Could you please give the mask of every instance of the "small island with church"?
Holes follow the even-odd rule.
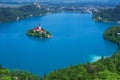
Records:
[[[43,29],[40,25],[36,27],[27,31],[26,34],[26,35],[35,37],[44,38],[52,38],[51,33],[47,31],[44,29]]]

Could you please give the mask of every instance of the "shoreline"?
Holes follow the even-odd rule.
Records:
[[[116,23],[120,24],[119,21],[99,21],[95,19],[94,20],[94,16],[92,19],[96,22],[102,22],[106,23],[111,22],[112,23]]]
[[[85,14],[92,15],[88,13],[76,12],[54,12],[52,13],[48,12],[48,13],[41,14],[39,15],[26,17],[18,20],[13,20],[0,22],[0,23],[4,23],[16,21],[20,21],[26,19],[37,17],[50,15],[52,14],[63,13],[76,13],[81,14]],[[97,21],[96,20],[96,22],[97,22]]]
[[[13,20],[0,22],[0,24],[3,23],[11,22],[16,21],[20,21],[26,19],[37,17],[49,15],[53,14],[62,13],[76,13],[77,12],[74,12],[59,12],[55,13],[48,13],[42,14],[35,16],[26,17],[18,20]],[[120,24],[120,22],[118,21],[98,21],[93,18],[91,19],[96,22],[101,22],[108,23],[108,22]],[[87,13],[79,13],[78,11],[77,13],[81,14],[89,14]],[[89,15],[91,15],[90,13]],[[92,17],[93,17],[93,16],[92,15]]]
[[[16,21],[20,21],[26,19],[37,17],[48,15],[53,14],[51,13],[44,13],[46,14],[42,14],[34,16],[27,17],[17,20],[13,20],[0,22],[0,23],[4,23]]]

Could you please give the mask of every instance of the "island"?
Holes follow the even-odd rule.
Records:
[[[52,38],[52,37],[51,33],[47,31],[44,29],[40,26],[40,25],[36,27],[27,31],[26,34],[26,35],[35,37],[44,38]]]

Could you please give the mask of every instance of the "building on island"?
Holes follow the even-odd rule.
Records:
[[[120,32],[118,32],[117,35],[120,35]]]
[[[36,31],[43,32],[43,31],[40,25],[38,27],[34,28],[34,33]]]
[[[26,34],[30,36],[33,36],[43,38],[52,38],[51,34],[47,31],[43,29],[39,24],[38,26],[34,28],[29,30]]]

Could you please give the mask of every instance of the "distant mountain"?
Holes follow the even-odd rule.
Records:
[[[0,0],[0,2],[30,2],[39,1],[37,2],[41,1],[44,2],[42,1],[49,2],[49,1],[52,2],[50,1],[54,2],[58,2],[56,1],[61,2],[120,2],[120,0]]]

